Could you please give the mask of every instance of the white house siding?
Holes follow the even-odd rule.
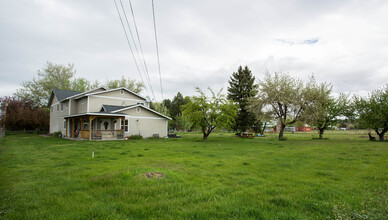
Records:
[[[77,114],[78,112],[77,113],[78,106],[78,102],[74,99],[70,99],[69,102],[70,111],[70,115]]]
[[[108,92],[97,94],[94,95],[97,96],[101,96],[112,97],[121,98],[137,100],[145,101],[144,99],[125,90],[118,89],[118,90]],[[123,91],[123,94],[121,94],[121,91]]]
[[[136,112],[136,108],[131,109],[119,112],[130,115],[125,117],[129,119],[129,131],[128,135],[141,135],[144,137],[151,137],[155,134],[159,134],[159,137],[163,137],[167,136],[167,131],[168,119],[165,118],[146,109],[140,107],[140,113]]]
[[[86,97],[76,100],[76,112],[77,114],[82,113],[86,113],[87,111],[88,99],[89,98]],[[82,105],[82,101],[83,99],[83,103]],[[73,106],[72,107],[73,109]]]
[[[98,112],[101,110],[102,104],[106,105],[110,105],[125,106],[137,104],[137,102],[141,102],[145,101],[139,98],[135,99],[129,99],[121,97],[113,97],[95,96],[91,95],[93,96],[89,96],[89,112]]]
[[[129,135],[140,135],[144,137],[151,137],[155,134],[159,134],[159,137],[163,137],[167,136],[167,126],[168,120],[166,119],[157,119],[137,118],[129,118]]]
[[[66,107],[65,102],[61,102],[63,103],[63,110],[61,110],[61,103],[59,102],[58,101],[56,97],[55,96],[50,107],[50,133],[58,132],[58,131],[62,132],[62,135],[65,135],[66,128],[65,130],[64,125],[64,115],[68,115],[68,111],[69,111]],[[58,106],[60,107],[57,108],[57,105]]]

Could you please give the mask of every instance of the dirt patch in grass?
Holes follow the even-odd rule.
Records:
[[[155,172],[148,172],[150,173],[145,173],[144,176],[148,178],[158,178],[156,179],[164,177],[164,174],[163,173]]]

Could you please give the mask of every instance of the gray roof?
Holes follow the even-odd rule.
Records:
[[[62,90],[56,89],[54,89],[52,90],[55,96],[57,97],[58,101],[61,101],[71,96],[76,95],[81,93],[83,92],[74,91]]]
[[[119,110],[125,108],[132,106],[134,105],[125,106],[121,106],[109,105],[102,105],[102,107],[103,107],[105,111],[103,112],[106,112],[110,113],[110,112]]]

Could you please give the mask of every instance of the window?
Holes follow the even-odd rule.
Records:
[[[136,110],[137,113],[140,113],[140,107],[137,107]]]
[[[138,102],[136,103],[144,106],[144,102]]]
[[[59,104],[57,104],[57,111],[59,111]]]
[[[84,99],[82,97],[81,102],[81,104],[84,104]]]
[[[66,109],[68,109],[68,102],[65,103]]]
[[[123,95],[124,94],[124,90],[120,90],[120,94]]]
[[[63,103],[61,103],[61,111],[63,111]]]
[[[64,120],[64,129],[66,129],[66,120]]]
[[[129,123],[128,119],[126,119],[124,125],[124,131],[127,132],[128,132],[129,128]],[[123,127],[123,120],[121,120],[121,127]]]

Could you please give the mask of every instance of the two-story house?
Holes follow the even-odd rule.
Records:
[[[90,91],[81,92],[53,89],[49,100],[50,114],[50,133],[61,132],[63,137],[80,138],[94,140],[121,139],[133,135],[141,135],[144,137],[149,137],[156,136],[163,137],[167,136],[168,120],[172,119],[150,108],[150,100],[135,93],[125,88],[107,89],[101,87]]]

